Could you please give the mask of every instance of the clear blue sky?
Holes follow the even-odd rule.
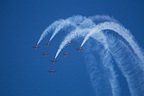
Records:
[[[42,45],[50,39],[46,38],[41,44],[41,48],[38,50],[33,50],[31,46],[35,45],[41,34],[44,29],[50,24],[54,21],[58,19],[65,18],[75,15],[91,16],[96,15],[108,15],[113,17],[119,21],[123,25],[130,30],[135,37],[139,44],[144,48],[144,0],[83,0],[25,0],[0,0],[0,61],[0,96],[95,96],[94,91],[87,72],[86,67],[82,58],[82,53],[77,53],[74,48],[80,45],[77,43],[75,43],[71,46],[67,46],[70,48],[65,48],[62,52],[70,52],[72,56],[65,58],[61,55],[58,57],[59,61],[56,65],[51,65],[49,60],[53,58],[55,53],[58,46],[57,42],[61,39],[62,34],[53,41],[53,45],[49,49]],[[50,75],[47,71],[53,67],[57,69],[57,73],[54,75]],[[51,53],[49,57],[45,57],[41,56],[41,52],[47,52]]]

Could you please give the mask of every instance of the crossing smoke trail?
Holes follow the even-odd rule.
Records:
[[[87,26],[88,25],[89,27],[91,23],[91,25],[92,26],[91,22],[92,24],[93,22],[94,20],[98,20],[111,21],[118,22],[114,19],[109,17],[110,16],[104,16],[106,15],[98,16],[100,15],[89,17],[90,18],[83,17],[79,15],[78,16],[74,16],[66,19],[61,22],[57,27],[56,29],[55,27],[55,30],[50,38],[49,42],[53,39],[58,32],[60,32],[60,30],[67,26],[72,25],[70,26],[77,27],[78,24]],[[92,19],[93,21],[91,21]]]
[[[52,35],[49,41],[51,41],[59,31],[65,27],[70,25],[74,27],[75,27],[82,22],[85,18],[86,17],[78,16],[73,16],[75,17],[71,17],[67,19],[62,22],[60,22],[62,23],[58,25],[56,29],[55,27],[55,30]]]
[[[67,42],[68,42],[75,38],[76,37],[80,37],[78,36],[84,35],[84,37],[87,33],[88,32],[91,30],[90,28],[94,27],[95,25],[93,21],[99,21],[100,22],[105,21],[109,21],[118,22],[114,19],[109,17],[110,16],[101,15],[103,16],[97,15],[96,16],[92,16],[88,18],[83,19],[83,22],[80,23],[78,27],[76,27],[76,29],[67,35],[63,41],[61,45],[60,43],[60,47],[57,52],[55,57],[56,59],[62,49],[66,46]],[[54,32],[52,36],[50,37],[53,38],[56,34],[57,33],[59,32]],[[65,27],[66,26],[66,23],[64,24],[62,22],[62,25],[65,25],[65,26],[62,27]],[[71,23],[74,25],[72,21]],[[87,31],[88,28],[90,29],[88,30]],[[66,21],[68,20],[67,18]],[[78,28],[81,27],[83,28]],[[73,17],[72,18],[73,20]],[[84,31],[81,31],[82,30]]]
[[[105,21],[112,21],[117,22],[115,19],[111,18],[108,16],[104,15],[100,15],[92,16],[88,18],[85,17],[80,15],[75,15],[77,16],[73,16],[66,19],[62,19],[58,20],[53,23],[43,31],[41,35],[39,41],[38,39],[37,45],[39,45],[39,43],[43,40],[45,36],[53,30],[55,30],[50,38],[49,42],[50,41],[51,41],[58,32],[65,27],[70,25],[74,27],[78,27],[76,26],[83,22],[84,23],[83,21],[91,20],[96,21],[94,20]],[[88,26],[90,24],[89,22]]]
[[[38,46],[39,44],[44,37],[50,32],[58,26],[63,20],[63,19],[56,21],[52,24],[50,25],[52,26],[47,27],[43,32],[40,37],[40,38],[37,43]]]
[[[81,45],[82,48],[84,44],[86,48],[85,56],[87,60],[87,66],[90,76],[93,85],[96,93],[96,96],[124,96],[125,92],[123,89],[122,82],[118,79],[120,74],[124,78],[126,85],[128,91],[127,92],[126,96],[144,96],[144,78],[143,80],[144,74],[144,56],[140,48],[134,40],[133,36],[132,36],[128,30],[118,23],[119,22],[114,19],[107,16],[100,16],[100,15],[89,17],[88,18],[78,15],[65,19],[61,19],[57,21],[56,21],[46,29],[45,30],[38,41],[37,45],[39,44],[48,33],[54,31],[50,39],[50,41],[53,39],[58,32],[69,25],[73,27],[73,30],[67,34],[64,39],[60,45],[55,56],[55,58],[57,58],[62,49],[66,46],[69,41],[83,37],[84,39]],[[91,37],[96,43],[93,45],[89,44],[89,46],[91,45],[92,47],[87,47],[86,41],[90,41],[89,40]],[[99,92],[103,89],[104,92]],[[98,61],[96,59],[99,57]],[[106,86],[104,87],[99,87],[101,86]],[[90,51],[93,50],[93,52]]]
[[[116,23],[112,22],[105,22],[103,23],[102,23],[97,26],[91,30],[91,31],[85,38],[81,45],[81,48],[83,46],[86,41],[87,41],[90,36],[91,35],[95,33],[95,32],[99,32],[99,31],[107,29],[108,30],[112,30],[116,32],[120,35],[125,39],[126,39],[126,40],[130,45],[133,49],[133,51],[134,49],[136,53],[141,60],[141,62],[142,60],[144,64],[144,60],[143,53],[141,53],[141,51],[137,44],[135,43],[132,36],[129,32],[128,30]]]
[[[65,19],[67,20],[62,19],[58,20],[53,23],[43,31],[42,36],[41,34],[39,41],[38,39],[37,45],[39,45],[39,43],[43,40],[45,36],[53,30],[55,30],[49,41],[51,41],[54,37],[60,30],[66,26],[70,25],[75,26],[77,25],[75,24],[78,24],[82,22],[85,17],[78,15],[76,16],[75,16]]]

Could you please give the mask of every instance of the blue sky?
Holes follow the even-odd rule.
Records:
[[[74,42],[74,44],[65,48],[62,52],[67,52],[67,51],[71,53],[70,57],[65,58],[61,55],[58,57],[59,61],[56,65],[51,65],[49,60],[53,58],[59,44],[63,37],[63,32],[54,39],[50,48],[46,48],[43,44],[49,40],[49,36],[42,41],[40,50],[33,50],[32,46],[36,44],[43,30],[54,21],[58,19],[65,18],[75,15],[91,16],[98,15],[108,15],[115,18],[117,20],[128,29],[131,31],[142,48],[144,48],[144,17],[144,0],[82,0],[22,0],[1,0],[0,3],[0,53],[1,51],[0,60],[0,96],[95,96],[94,91],[87,72],[82,55],[84,53],[77,53],[75,49],[79,44]],[[48,70],[53,67],[56,68],[57,72],[55,75],[48,74]],[[50,56],[45,58],[40,54],[47,51],[50,53]]]

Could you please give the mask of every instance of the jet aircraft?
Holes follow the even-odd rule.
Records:
[[[46,53],[42,53],[43,56],[48,56],[50,54]]]
[[[51,74],[53,74],[57,71],[55,69],[51,69],[47,71]]]
[[[32,47],[35,49],[38,49],[40,47],[37,45]]]
[[[76,48],[78,52],[79,51],[82,51],[83,50],[82,47],[78,47],[80,48]]]
[[[48,46],[51,46],[51,43],[49,42],[44,45]]]
[[[53,60],[49,60],[53,63],[59,62],[58,61],[58,60],[54,58]]]
[[[71,54],[69,53],[63,53],[64,56],[69,56]]]
[[[67,44],[67,45],[71,45],[72,43],[70,40]]]

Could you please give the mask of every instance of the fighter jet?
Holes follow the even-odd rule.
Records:
[[[55,69],[51,69],[47,71],[51,74],[53,74],[57,71]]]
[[[48,56],[50,54],[46,53],[42,53],[43,56]]]
[[[70,40],[67,44],[67,45],[71,45],[72,43]]]
[[[69,53],[63,53],[64,56],[69,56],[71,54]]]
[[[78,52],[79,51],[82,51],[83,50],[82,47],[78,47],[80,48],[76,48]]]
[[[40,47],[37,45],[32,47],[35,49],[38,49]]]
[[[48,46],[51,46],[51,43],[49,42],[44,45]]]
[[[54,58],[53,60],[49,60],[53,63],[59,62],[58,61],[58,60]]]

